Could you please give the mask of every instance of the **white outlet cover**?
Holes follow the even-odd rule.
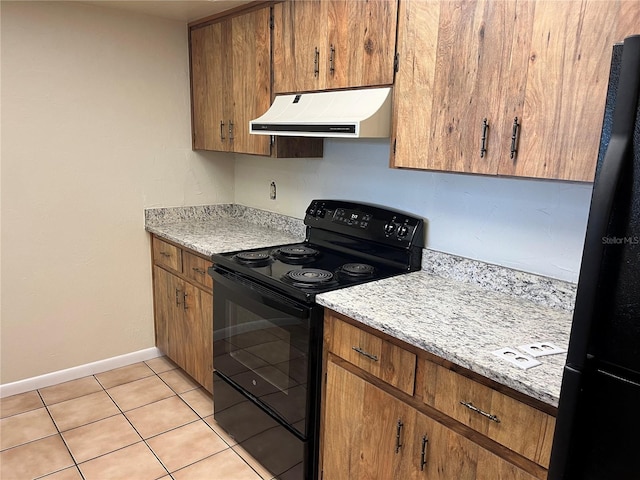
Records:
[[[541,365],[541,362],[513,348],[509,347],[506,347],[490,352],[508,362],[522,369],[528,369],[536,366]]]
[[[516,347],[521,351],[533,357],[538,357],[562,353],[566,353],[568,351],[566,349],[559,347],[554,344],[550,342],[537,342],[535,343],[520,346]]]

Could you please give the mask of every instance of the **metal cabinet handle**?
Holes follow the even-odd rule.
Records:
[[[181,295],[182,292],[178,289],[175,289],[175,293],[176,305],[179,306],[181,305],[180,299]],[[184,297],[183,298],[184,300]]]
[[[420,467],[421,471],[424,471],[424,468],[427,463],[426,458],[428,439],[427,435],[425,434],[422,439],[421,458],[420,463]]]
[[[233,133],[234,125],[234,124],[230,119],[229,124],[229,140],[233,140],[234,138]]]
[[[486,145],[487,137],[487,132],[489,127],[488,125],[487,118],[483,118],[482,130],[481,145],[480,154],[480,158],[484,158],[485,155],[487,151]]]
[[[403,426],[401,419],[398,419],[396,433],[396,446],[395,453],[397,454],[402,446],[401,441],[401,433]]]
[[[192,270],[197,273],[201,275],[204,275],[206,272],[203,270],[197,267],[192,267]]]
[[[500,419],[496,416],[489,413],[485,412],[472,404],[473,403],[469,402],[460,401],[460,405],[461,404],[473,411],[497,423],[500,423]]]
[[[334,45],[330,45],[330,55],[329,60],[330,68],[329,68],[331,76],[333,76],[335,72],[334,60],[335,56],[335,49]]]
[[[374,361],[378,361],[378,357],[365,351],[359,347],[357,346],[352,346],[352,349],[358,353]]]
[[[517,146],[518,134],[520,125],[518,122],[518,117],[515,117],[514,120],[512,132],[510,158],[514,160],[517,154]]]
[[[187,301],[187,297],[188,295],[185,291],[183,294],[183,309],[186,310],[188,309]]]
[[[319,51],[317,47],[315,47],[314,60],[314,77],[318,77],[319,75]]]
[[[224,133],[224,129],[225,123],[222,121],[220,121],[220,138],[223,142],[225,140]]]
[[[163,251],[160,251],[160,255],[164,256],[165,257],[171,257],[171,254],[167,252]]]

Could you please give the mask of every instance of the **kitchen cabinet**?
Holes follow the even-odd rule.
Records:
[[[451,479],[532,480],[536,478],[453,431],[355,374],[330,361],[327,366],[327,385],[326,410],[333,413],[325,416],[323,478],[348,480],[354,478],[387,479],[393,478],[412,479]]]
[[[278,158],[323,157],[323,140],[319,138],[298,138],[276,137],[249,134],[249,121],[261,116],[269,108],[272,99],[271,76],[271,32],[270,27],[271,11],[269,6],[258,8],[219,19],[213,23],[206,21],[200,24],[196,22],[190,26],[190,54],[192,121],[192,145],[194,150],[204,150],[243,153],[271,156]]]
[[[325,311],[325,383],[321,432],[321,466],[324,477],[338,480],[354,478],[385,479],[389,478],[461,480],[484,479],[524,480],[545,479],[554,425],[552,416],[490,387],[478,380],[471,379],[435,362],[437,358],[361,325],[353,320],[331,311]],[[470,394],[465,399],[469,404],[488,409],[488,415],[498,414],[502,426],[493,431],[495,420],[459,404],[458,394]],[[494,401],[489,404],[481,402],[483,394]]]
[[[249,121],[263,114],[270,106],[270,9],[266,7],[197,28],[192,28],[190,32],[190,51],[191,59],[193,148],[198,149],[270,155],[270,138],[266,136],[250,135],[248,129]]]
[[[589,0],[504,2],[486,0],[460,1],[408,1],[400,3],[398,26],[398,70],[395,84],[391,163],[393,167],[582,181],[593,181],[604,108],[612,45],[634,31],[640,22],[640,9],[637,2],[602,2]]]
[[[275,93],[286,93],[356,87],[388,85],[393,84],[395,41],[398,0],[349,1],[345,0],[319,0],[299,1],[291,0],[274,5],[273,84]]]
[[[152,240],[153,248],[153,273],[155,320],[156,346],[187,373],[211,393],[213,386],[213,355],[212,338],[213,306],[212,281],[206,271],[210,261],[192,252],[162,240],[154,236]]]

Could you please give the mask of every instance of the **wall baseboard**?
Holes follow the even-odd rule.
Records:
[[[139,362],[152,359],[163,355],[161,351],[155,347],[150,348],[74,367],[6,384],[0,385],[0,398],[2,398],[69,381]]]

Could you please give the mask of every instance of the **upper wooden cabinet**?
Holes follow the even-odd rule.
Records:
[[[583,181],[593,181],[613,43],[638,30],[640,11],[637,2],[587,0],[499,2],[489,0],[451,1],[406,0],[400,3],[398,26],[398,46],[399,66],[394,89],[394,108],[391,166],[458,172],[492,174]]]
[[[269,108],[271,99],[270,24],[270,9],[266,7],[201,27],[193,28],[190,33],[192,104],[193,148],[198,149],[270,155],[270,136],[249,135],[248,122],[261,115]]]
[[[273,81],[275,93],[296,92],[366,86],[388,85],[393,84],[395,43],[398,0],[349,1],[345,0],[290,0],[274,5]]]

